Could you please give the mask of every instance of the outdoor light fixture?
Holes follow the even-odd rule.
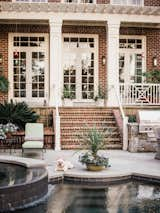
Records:
[[[106,64],[106,60],[105,56],[102,56],[102,65],[104,66]]]
[[[3,59],[3,57],[1,53],[0,55],[0,65],[2,65]]]
[[[153,57],[153,66],[156,67],[157,65],[157,57]]]

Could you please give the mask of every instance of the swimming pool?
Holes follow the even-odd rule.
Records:
[[[131,181],[125,183],[94,187],[92,186],[75,185],[67,184],[63,184],[52,186],[53,188],[50,195],[46,201],[34,207],[22,210],[16,211],[18,213],[80,213],[160,213],[160,185],[154,185],[136,181]]]

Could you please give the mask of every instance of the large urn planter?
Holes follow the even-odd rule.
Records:
[[[79,156],[79,160],[82,164],[86,165],[87,170],[92,171],[101,171],[108,167],[109,159],[109,158],[100,154],[99,153],[100,150],[104,149],[105,145],[105,139],[104,141],[105,136],[103,132],[100,131],[95,127],[91,128],[87,128],[88,130],[81,135],[80,138],[84,146],[90,148],[88,149],[90,150],[86,151]]]

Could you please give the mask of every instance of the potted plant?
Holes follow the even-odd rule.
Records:
[[[143,73],[143,75],[146,79],[146,82],[149,83],[158,83],[156,84],[160,83],[160,70],[155,69],[150,71],[149,71],[145,73]]]
[[[18,127],[14,124],[10,122],[8,123],[2,126],[5,126],[3,127],[4,129],[5,135],[6,133],[6,138],[11,138],[12,137],[12,133],[16,132],[18,129]]]
[[[5,140],[6,139],[6,135],[4,129],[4,125],[2,124],[0,124],[0,140]]]
[[[76,98],[74,97],[74,93],[67,87],[64,87],[63,92],[62,101],[63,99],[63,105],[66,106],[73,106],[73,104],[72,99]]]
[[[97,106],[104,106],[105,92],[103,91],[102,90],[99,86],[98,93],[99,94],[95,96],[94,99],[96,103]]]
[[[1,75],[0,76],[0,92],[5,93],[9,92],[8,91],[9,82],[8,82],[7,78]]]
[[[108,167],[108,161],[109,161],[108,157],[103,156],[98,154],[99,150],[103,149],[105,145],[104,137],[104,133],[97,130],[96,127],[93,127],[83,134],[84,135],[79,136],[80,141],[88,148],[88,151],[80,155],[79,160],[82,164],[85,164],[88,170],[93,171],[100,171]]]

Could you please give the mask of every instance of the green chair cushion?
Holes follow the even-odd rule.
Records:
[[[44,144],[42,141],[26,141],[28,142],[24,142],[22,145],[22,148],[27,149],[42,149]]]

